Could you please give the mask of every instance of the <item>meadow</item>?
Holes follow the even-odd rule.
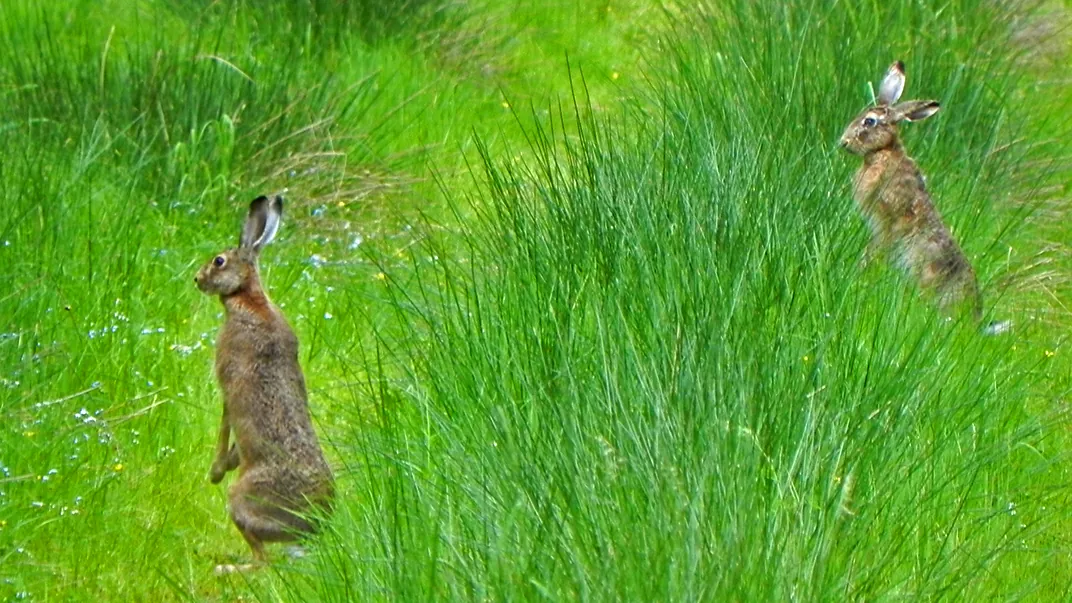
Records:
[[[622,601],[1067,600],[1072,594],[1072,499],[1066,400],[1072,381],[1069,197],[1072,96],[1068,3],[955,0],[881,4],[832,0],[686,3],[625,0],[331,2],[11,0],[0,9],[0,486],[0,598],[7,600],[483,600]],[[258,572],[218,577],[214,565],[247,560],[250,552],[226,514],[226,488],[207,481],[221,399],[211,368],[223,307],[192,284],[198,265],[235,242],[250,199],[274,191],[287,197],[280,236],[261,255],[261,277],[300,338],[313,418],[338,478],[338,502],[330,522],[300,560],[284,557]],[[1013,320],[1012,332],[994,338],[939,315],[903,276],[883,265],[857,267],[868,233],[852,202],[849,181],[860,160],[836,148],[837,138],[894,59],[906,61],[908,98],[940,99],[941,113],[902,130],[939,207],[978,272],[988,320]]]

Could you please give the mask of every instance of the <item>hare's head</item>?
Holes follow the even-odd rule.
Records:
[[[902,120],[917,121],[925,119],[936,113],[940,107],[938,101],[928,100],[914,100],[897,103],[905,84],[904,64],[898,61],[891,65],[880,86],[875,105],[863,111],[849,123],[840,140],[840,145],[851,153],[858,155],[866,155],[883,149],[899,147],[899,141],[896,124]]]
[[[262,196],[251,202],[249,213],[241,233],[239,246],[220,253],[203,265],[195,277],[195,282],[200,290],[206,294],[228,296],[245,288],[257,278],[257,259],[260,249],[274,238],[280,224],[283,200],[279,195],[272,199]]]

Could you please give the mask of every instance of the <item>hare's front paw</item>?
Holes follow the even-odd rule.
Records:
[[[210,471],[210,482],[213,484],[218,484],[223,478],[227,472],[225,463],[218,459],[212,464]]]
[[[214,462],[210,471],[210,477],[211,483],[215,484],[220,482],[226,473],[235,469],[239,466],[240,462],[239,450],[236,444],[232,444],[228,452],[225,456],[217,458]]]

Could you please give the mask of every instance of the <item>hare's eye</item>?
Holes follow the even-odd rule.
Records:
[[[875,126],[877,122],[875,118],[868,116],[870,117],[866,117],[863,121],[863,125],[866,127],[871,127]]]
[[[226,262],[226,261],[225,257],[221,255],[222,256],[216,256],[213,261],[214,265],[217,267],[223,267]]]

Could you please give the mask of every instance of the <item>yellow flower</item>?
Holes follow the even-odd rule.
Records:
[[[386,276],[384,272],[379,272],[373,277],[376,279],[382,281],[386,280]]]
[[[611,74],[611,78],[612,80],[616,80],[619,79],[620,75],[618,72],[612,72]]]
[[[1055,356],[1056,352],[1054,351],[1046,350],[1044,353],[1046,357],[1051,358]]]
[[[802,359],[805,363],[809,361],[810,359],[808,355],[804,355]]]
[[[337,207],[340,208],[344,208],[346,204],[345,202],[340,200],[340,201],[337,202]]]
[[[28,438],[33,438],[36,433],[36,432],[31,430],[29,431],[25,431],[23,435]]]
[[[506,101],[504,101],[501,103],[502,107],[507,109],[510,108],[510,104]]]
[[[121,472],[124,468],[123,464],[122,463],[118,463],[113,466],[114,471],[119,472]]]

